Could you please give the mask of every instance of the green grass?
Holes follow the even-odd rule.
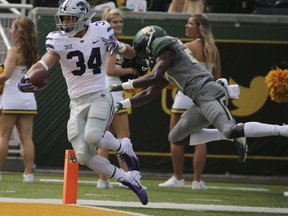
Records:
[[[148,189],[149,199],[149,203],[168,203],[191,204],[225,205],[236,206],[266,207],[271,208],[288,208],[288,197],[283,197],[283,192],[288,190],[288,185],[276,184],[272,182],[268,184],[259,183],[223,182],[219,182],[210,180],[206,180],[206,184],[210,189],[203,191],[192,191],[191,188],[161,188],[157,185],[167,179],[156,179],[149,177],[143,177],[141,181]],[[4,173],[2,176],[2,182],[0,182],[0,197],[19,198],[43,198],[62,199],[62,191],[63,185],[59,182],[40,182],[39,179],[63,179],[63,174],[45,174],[35,173],[36,183],[22,183],[22,174],[16,173]],[[132,191],[116,186],[110,190],[97,189],[95,184],[91,184],[79,183],[78,188],[78,199],[122,201],[138,202],[138,199]],[[115,209],[140,213],[149,215],[166,216],[198,215],[202,216],[235,215],[261,215],[258,213],[228,212],[206,211],[197,211],[174,209],[168,209],[136,208],[112,207]],[[86,175],[80,175],[79,180],[97,181],[98,176]],[[259,191],[244,189],[246,188],[255,188]],[[260,214],[262,215],[272,215],[270,213]],[[213,188],[214,187],[225,187],[220,189]]]

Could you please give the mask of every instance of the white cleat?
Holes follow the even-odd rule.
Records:
[[[100,178],[97,182],[97,186],[96,187],[100,189],[112,189],[113,187],[113,186],[107,179],[106,181],[101,179]]]
[[[34,175],[32,174],[23,174],[23,182],[26,183],[30,183],[34,182]]]
[[[178,188],[182,188],[185,187],[185,181],[184,179],[180,180],[177,180],[174,175],[173,176],[166,181],[167,182],[161,183],[157,186],[162,187]]]
[[[208,188],[205,186],[205,182],[201,180],[199,181],[194,180],[192,183],[192,190],[205,190]]]

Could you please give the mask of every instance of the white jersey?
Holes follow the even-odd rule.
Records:
[[[85,35],[81,38],[74,37],[62,36],[56,31],[48,34],[45,45],[47,50],[50,49],[57,53],[60,57],[60,63],[63,75],[66,81],[69,98],[77,98],[84,95],[101,90],[106,88],[105,80],[106,68],[106,46],[100,37],[112,39],[114,36],[114,32],[109,23],[105,21],[99,21],[90,24]]]
[[[10,78],[5,82],[2,96],[1,101],[2,112],[8,114],[37,114],[37,107],[36,100],[34,94],[35,93],[24,93],[20,91],[17,87],[17,84],[20,79],[26,74],[27,70],[28,69],[24,66],[16,66]]]

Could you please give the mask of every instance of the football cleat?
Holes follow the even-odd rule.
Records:
[[[124,138],[120,140],[122,147],[122,151],[117,153],[120,153],[120,157],[121,159],[126,165],[128,169],[128,171],[137,170],[139,170],[139,161],[133,149],[131,141],[127,138]]]
[[[125,175],[127,175],[125,179],[123,178],[119,179],[118,181],[122,183],[122,184],[126,186],[134,192],[138,197],[140,201],[143,205],[146,205],[148,202],[148,195],[146,189],[141,185],[140,180],[141,177],[139,172],[134,170],[135,171],[130,171]]]
[[[246,141],[246,137],[239,137],[241,138],[237,138],[233,139],[233,142],[236,147],[239,157],[239,161],[242,163],[244,163],[246,159],[248,150],[248,146]]]

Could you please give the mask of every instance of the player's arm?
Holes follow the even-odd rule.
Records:
[[[130,98],[128,98],[120,102],[116,103],[115,107],[115,111],[118,111],[124,108],[135,107],[137,107],[145,104],[149,102],[155,98],[159,93],[162,89],[163,89],[169,84],[166,80],[162,79],[159,82],[143,90],[132,97]]]
[[[58,54],[51,50],[47,50],[47,52],[42,56],[41,60],[40,60],[31,66],[31,67],[23,77],[19,80],[17,85],[18,89],[22,92],[35,92],[37,91],[37,87],[35,87],[32,83],[28,82],[27,83],[29,73],[32,73],[32,71],[37,70],[46,70],[48,71],[60,58]]]
[[[42,56],[40,61],[36,62],[34,65],[33,64],[29,70],[28,69],[27,75],[32,71],[36,69],[42,69],[49,70],[60,58],[58,54],[52,50],[47,50],[47,52]]]
[[[134,50],[131,46],[131,45],[118,41],[116,38],[110,39],[106,39],[108,38],[101,37],[102,42],[103,41],[107,48],[107,51],[112,55],[115,53],[119,54],[128,59],[132,59],[132,58],[136,57],[136,54]]]
[[[120,91],[124,89],[142,88],[146,88],[155,84],[161,80],[166,72],[170,65],[170,62],[173,61],[175,54],[174,52],[170,50],[166,50],[166,51],[160,54],[156,59],[156,63],[152,70],[152,72],[147,75],[144,76],[133,80],[129,80],[128,82],[123,82],[125,83],[110,86],[109,89],[111,91]]]
[[[119,67],[116,66],[116,56],[114,53],[113,55],[107,54],[106,74],[110,76],[121,76],[131,74],[137,74],[137,69],[132,67],[129,67],[125,68]]]

